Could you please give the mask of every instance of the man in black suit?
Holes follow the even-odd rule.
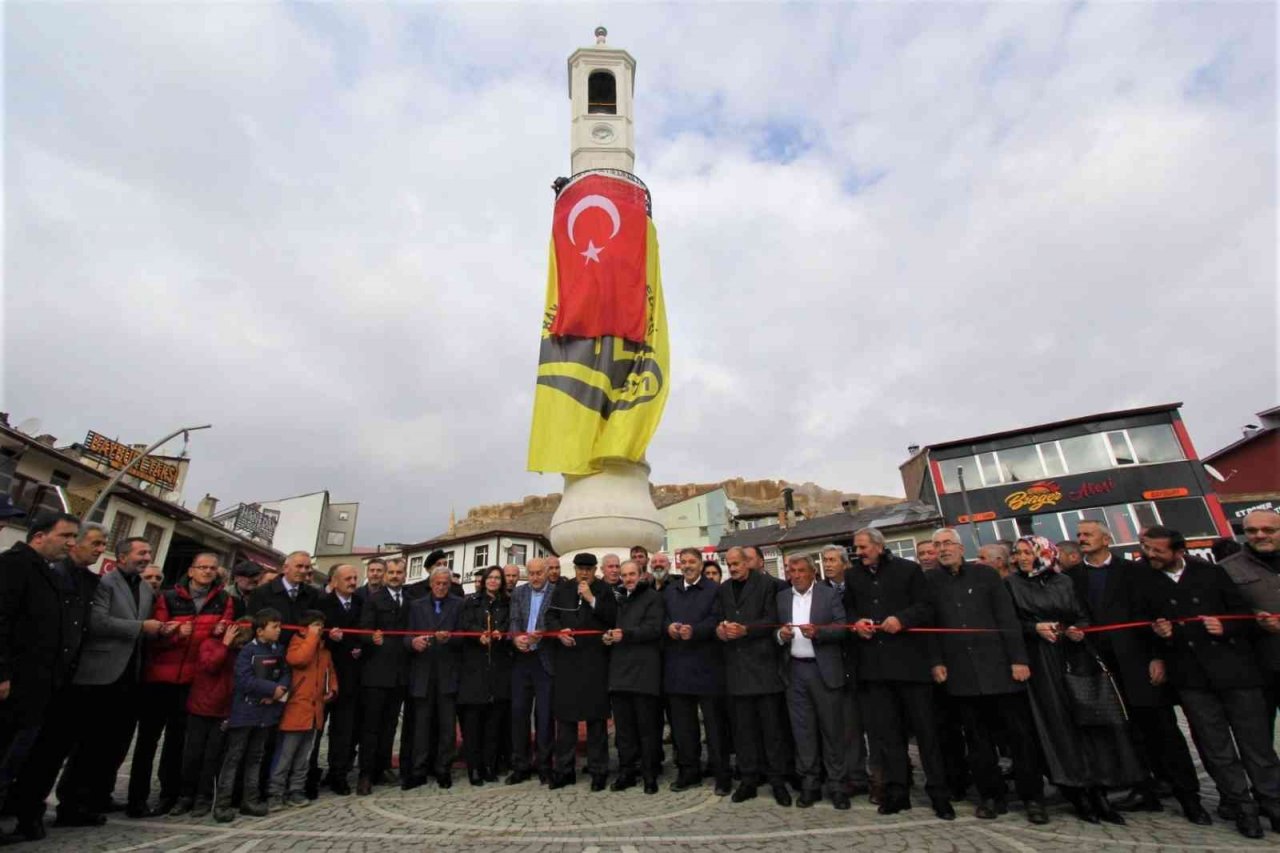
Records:
[[[1185,815],[1193,824],[1206,825],[1212,820],[1199,802],[1199,778],[1174,710],[1176,696],[1167,682],[1153,683],[1150,667],[1158,640],[1149,632],[1138,629],[1094,634],[1091,642],[1119,680],[1130,716],[1129,733],[1154,778],[1114,804],[1119,811],[1162,811],[1156,780],[1166,783],[1182,806]],[[1112,557],[1112,536],[1104,521],[1084,520],[1077,524],[1077,538],[1082,554],[1082,562],[1067,573],[1075,585],[1076,597],[1087,610],[1092,624],[1117,624],[1144,618],[1137,613],[1136,582],[1143,575],[1140,564]]]
[[[314,571],[311,555],[304,551],[295,551],[286,556],[281,575],[270,583],[255,589],[250,597],[247,614],[251,616],[260,610],[270,608],[279,612],[282,617],[282,625],[301,625],[304,611],[317,609],[320,593],[315,587],[305,581],[307,574]],[[281,630],[280,643],[286,648],[296,631],[285,628]]]
[[[402,769],[401,789],[410,790],[423,784],[428,774],[433,773],[440,788],[451,788],[451,769],[456,738],[455,718],[462,637],[455,636],[464,600],[450,594],[452,579],[447,567],[439,566],[433,569],[428,579],[431,595],[414,600],[409,609],[408,629],[416,634],[401,641],[409,653],[409,688],[414,725],[411,767]]]
[[[933,615],[924,573],[918,564],[887,552],[883,533],[868,527],[855,533],[854,542],[857,561],[845,576],[845,606],[847,616],[856,633],[851,650],[857,673],[857,695],[870,731],[874,751],[883,761],[886,791],[878,812],[889,815],[910,807],[909,792],[908,724],[916,736],[928,794],[937,817],[950,821],[956,817],[948,797],[948,786],[936,722],[928,642],[925,635],[908,633],[909,628],[931,626]]]
[[[361,730],[357,795],[371,794],[374,782],[389,782],[390,760],[400,709],[405,699],[408,680],[407,649],[400,636],[383,636],[383,631],[407,629],[409,604],[402,591],[405,577],[403,561],[387,565],[384,587],[370,596],[363,604],[360,616],[360,628],[375,632],[361,637],[363,645],[361,681]],[[408,766],[403,760],[407,751],[402,742],[402,772],[408,772]]]
[[[1217,785],[1224,802],[1235,814],[1238,831],[1247,838],[1263,838],[1259,817],[1260,809],[1270,820],[1274,829],[1280,832],[1280,761],[1271,742],[1270,720],[1263,692],[1266,680],[1255,658],[1250,640],[1257,630],[1256,620],[1221,620],[1218,615],[1253,615],[1228,575],[1220,567],[1186,556],[1182,534],[1160,525],[1146,529],[1142,543],[1146,567],[1140,570],[1138,589],[1140,617],[1154,620],[1154,633],[1165,642],[1150,664],[1153,682],[1171,681],[1198,744],[1203,763]]]
[[[51,701],[71,680],[77,657],[66,653],[69,647],[78,650],[84,627],[83,611],[69,611],[64,605],[64,592],[60,574],[49,564],[65,559],[76,539],[80,523],[74,515],[42,513],[32,520],[25,539],[0,556],[0,803],[6,798],[12,784],[34,748]],[[44,837],[43,825],[27,821],[19,826],[19,834],[32,839]]]
[[[329,730],[328,751],[328,785],[335,795],[351,794],[348,778],[352,766],[358,735],[358,720],[361,696],[361,663],[363,648],[359,635],[344,630],[360,626],[361,601],[355,597],[358,581],[358,571],[353,565],[343,564],[334,569],[330,580],[331,592],[321,599],[319,609],[326,615],[327,642],[338,678],[339,693],[336,699],[326,706],[326,724]]]
[[[741,780],[731,799],[736,804],[754,798],[763,773],[768,775],[776,803],[789,807],[792,801],[784,780],[788,772],[782,741],[784,731],[789,732],[786,720],[780,712],[783,688],[773,627],[778,622],[776,596],[778,591],[773,579],[762,571],[750,571],[742,548],[734,547],[725,556],[730,579],[718,588],[723,619],[715,634],[724,644],[724,662],[728,703]],[[765,760],[762,768],[761,751]]]

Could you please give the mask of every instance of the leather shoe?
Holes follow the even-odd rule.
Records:
[[[530,771],[526,770],[518,770],[512,772],[505,780],[505,785],[514,785],[522,783],[529,780],[532,775]]]
[[[798,808],[811,808],[820,798],[817,792],[806,790],[802,790],[796,799],[795,804]]]
[[[906,810],[910,810],[911,806],[909,798],[905,796],[887,796],[884,802],[878,807],[877,812],[882,815],[892,815]]]
[[[610,790],[616,792],[624,791],[632,787],[636,784],[636,780],[634,776],[624,773],[615,778],[614,782],[609,786]]]
[[[329,787],[332,793],[339,796],[347,796],[351,794],[352,790],[349,784],[345,779],[335,778],[330,782]]]
[[[558,774],[554,774],[548,786],[548,790],[556,790],[576,784],[576,772],[569,772],[571,773]]]
[[[701,779],[696,780],[682,774],[669,786],[669,790],[673,792],[680,792],[701,786]]]
[[[1212,825],[1212,819],[1209,814],[1203,807],[1198,796],[1191,795],[1186,797],[1180,798],[1180,802],[1184,815],[1188,821],[1196,825],[1203,826],[1207,826]]]
[[[1112,805],[1102,790],[1094,789],[1088,792],[1088,802],[1093,813],[1102,821],[1121,826],[1126,825],[1125,819]]]
[[[401,790],[406,791],[413,790],[426,784],[425,777],[406,775],[400,785]]]
[[[591,792],[602,792],[606,790],[607,784],[607,775],[605,774],[592,775],[592,781],[590,787]]]
[[[731,799],[732,803],[741,803],[756,798],[757,794],[756,785],[740,784],[737,789],[733,792]]]
[[[776,804],[782,807],[790,807],[792,804],[792,798],[785,785],[773,785],[772,791]]]
[[[839,810],[849,810],[851,807],[850,798],[842,791],[833,791],[830,796],[830,800],[834,809]]]
[[[730,783],[726,781],[722,782],[718,781],[715,785],[714,794],[721,797],[728,796],[732,793],[732,787]]]
[[[656,780],[652,779],[644,780],[643,789],[643,793],[647,795],[653,795],[658,793],[658,786]]]
[[[497,771],[494,767],[487,767],[482,770],[481,774],[483,781],[490,783],[497,782],[499,777]]]
[[[932,804],[935,815],[940,819],[946,821],[951,821],[956,819],[956,814],[953,807],[949,801],[944,800],[935,800]]]
[[[1126,796],[1111,803],[1113,809],[1120,812],[1158,812],[1163,811],[1163,805],[1158,798],[1149,792],[1134,788]]]
[[[356,792],[358,796],[366,796],[372,794],[372,783],[369,777],[364,776],[360,776],[357,783]]]
[[[995,801],[990,799],[982,799],[979,803],[975,810],[975,817],[979,819],[988,820],[994,820],[998,817]]]
[[[1026,801],[1024,804],[1027,820],[1031,823],[1037,825],[1043,825],[1049,823],[1049,817],[1045,805],[1042,801],[1035,800],[1033,801]]]
[[[452,785],[452,778],[451,773],[443,773],[436,776],[436,780],[439,787],[443,789],[449,789]]]
[[[472,786],[483,786],[485,782],[483,775],[479,770],[468,770],[468,780]]]
[[[1262,839],[1265,834],[1262,828],[1256,808],[1242,808],[1235,822],[1238,830],[1244,837],[1252,839]]]

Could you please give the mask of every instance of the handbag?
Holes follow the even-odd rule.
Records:
[[[1084,666],[1067,661],[1064,680],[1072,717],[1077,725],[1083,727],[1120,727],[1125,725],[1129,719],[1126,706],[1112,672],[1092,648],[1085,645],[1088,655]],[[1089,659],[1096,665],[1096,670],[1086,665]]]

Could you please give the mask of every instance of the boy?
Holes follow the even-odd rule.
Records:
[[[230,713],[234,680],[234,664],[250,632],[233,622],[215,628],[214,635],[205,639],[199,646],[197,666],[186,708],[189,715],[183,759],[180,797],[170,816],[189,814],[196,819],[208,815],[212,807],[215,782],[221,763],[226,736],[225,727]]]
[[[236,815],[232,807],[232,794],[237,777],[243,779],[243,798],[239,813],[251,816],[265,816],[269,810],[260,800],[260,791],[256,790],[268,732],[277,726],[281,717],[291,681],[291,672],[285,661],[284,651],[278,641],[281,629],[281,614],[272,608],[263,608],[254,614],[252,622],[255,638],[242,649],[236,660],[226,753],[221,767],[214,817],[219,822],[231,822]]]
[[[303,807],[311,805],[304,792],[313,740],[323,726],[325,705],[337,695],[338,683],[330,652],[321,644],[325,617],[321,611],[309,610],[303,613],[301,621],[308,629],[294,635],[289,644],[286,661],[292,671],[291,689],[280,726],[279,749],[273,774],[270,781],[268,807],[273,810],[285,807]]]

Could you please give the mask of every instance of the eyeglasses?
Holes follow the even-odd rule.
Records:
[[[1273,535],[1278,532],[1280,528],[1272,527],[1245,527],[1244,532],[1248,535],[1264,534],[1265,535]]]

